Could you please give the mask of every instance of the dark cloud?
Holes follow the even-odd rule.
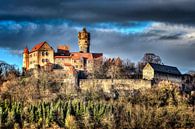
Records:
[[[191,24],[195,23],[195,7],[194,9],[195,1],[193,0],[171,0],[167,1],[163,0],[120,0],[121,1],[113,0],[97,0],[93,1],[89,0],[74,0],[76,1],[68,0],[65,1],[61,0],[7,0],[5,1],[1,1],[0,8],[0,19],[24,20],[43,19],[57,19],[55,18],[63,19],[61,18],[83,22],[95,22],[100,21],[98,22],[115,21],[122,22],[132,20],[143,20],[156,21],[171,22]]]
[[[12,50],[21,50],[26,46],[27,46],[31,48],[36,44],[43,41],[48,41],[52,46],[56,46],[59,44],[72,44],[73,48],[75,48],[77,41],[77,32],[76,30],[69,27],[65,24],[61,24],[57,25],[49,24],[38,23],[30,22],[15,22],[11,21],[10,23],[7,21],[5,21],[5,24],[0,24],[0,47],[3,48],[8,48]]]
[[[164,35],[158,38],[161,40],[177,40],[181,38],[180,36],[183,34],[174,34],[170,35]]]

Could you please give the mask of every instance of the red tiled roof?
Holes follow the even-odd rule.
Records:
[[[45,41],[43,42],[42,42],[33,47],[31,51],[32,52],[39,50],[45,43],[48,43]]]
[[[93,57],[92,53],[84,53],[74,52],[74,54],[73,52],[71,56],[73,57],[71,58],[76,60],[82,58],[86,58],[90,60],[94,59],[93,58]]]
[[[98,58],[103,56],[103,54],[101,53],[82,53],[78,52],[74,52],[72,54],[71,53],[72,59],[77,60],[81,58],[85,58],[89,60],[93,60],[94,58]]]
[[[25,48],[23,53],[24,53],[28,54],[29,52],[28,48],[27,47]]]
[[[66,51],[70,49],[70,46],[66,45],[59,45],[57,49],[62,50],[66,50]]]

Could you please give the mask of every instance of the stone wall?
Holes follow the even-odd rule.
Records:
[[[120,90],[129,90],[134,89],[147,88],[151,88],[152,84],[151,86],[151,81],[139,79],[113,79],[115,80],[109,79],[82,79],[79,81],[79,85],[82,91],[83,90],[88,90],[103,89],[103,91],[108,92],[109,92],[112,87],[115,89]]]

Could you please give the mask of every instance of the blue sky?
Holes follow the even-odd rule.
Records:
[[[21,68],[22,66],[22,53],[21,55],[10,53],[10,50],[9,49],[1,48],[0,49],[0,57],[1,61],[4,61],[10,64],[15,65],[16,65],[17,68]]]

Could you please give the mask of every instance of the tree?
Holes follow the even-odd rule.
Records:
[[[145,53],[144,57],[143,57],[141,62],[145,63],[143,64],[149,63],[162,64],[163,64],[162,60],[161,60],[160,56],[156,55],[153,53]]]
[[[127,59],[128,60],[123,61],[123,68],[122,66],[123,71],[122,69],[123,74],[123,78],[126,79],[135,78],[136,70],[135,63],[134,63]]]
[[[144,66],[148,63],[162,64],[160,65],[164,64],[163,63],[160,57],[161,56],[156,55],[153,53],[145,53],[143,58],[142,58],[140,62],[139,61],[136,67],[136,78],[142,78],[142,73]]]
[[[20,74],[19,70],[17,69],[16,68],[14,65],[10,65],[4,62],[0,62],[0,84],[4,82],[5,81],[13,79],[14,77],[18,77]]]

